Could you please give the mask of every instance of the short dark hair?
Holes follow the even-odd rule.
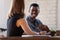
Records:
[[[36,3],[32,3],[30,6],[31,9],[32,6],[40,8],[38,7],[40,6]]]

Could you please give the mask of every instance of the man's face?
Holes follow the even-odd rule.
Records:
[[[28,11],[32,14],[30,15],[32,18],[36,18],[39,12],[39,8],[37,7],[31,6],[30,10]]]

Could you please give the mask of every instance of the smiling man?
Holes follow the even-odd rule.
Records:
[[[39,5],[35,3],[32,3],[30,6],[29,11],[30,15],[28,16],[26,17],[28,18],[26,18],[29,26],[32,30],[38,32],[42,31],[43,32],[44,31],[49,32],[49,30],[47,26],[45,25],[43,25],[43,24],[40,20],[36,18],[38,15],[40,11]]]

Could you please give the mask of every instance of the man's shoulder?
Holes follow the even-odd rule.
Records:
[[[30,19],[30,16],[27,16],[26,19]]]
[[[41,20],[40,19],[36,19],[37,22],[41,24],[42,24]]]
[[[27,15],[26,20],[29,20],[30,17],[28,16]]]
[[[40,21],[40,19],[35,19],[36,21]]]

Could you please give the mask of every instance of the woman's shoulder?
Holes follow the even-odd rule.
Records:
[[[22,25],[26,23],[26,22],[25,18],[19,18],[21,19],[17,20],[17,25]]]
[[[17,20],[17,23],[26,23],[26,21],[27,23],[26,18],[19,18],[21,19]]]
[[[27,19],[25,18],[21,18],[17,21],[25,21]]]

